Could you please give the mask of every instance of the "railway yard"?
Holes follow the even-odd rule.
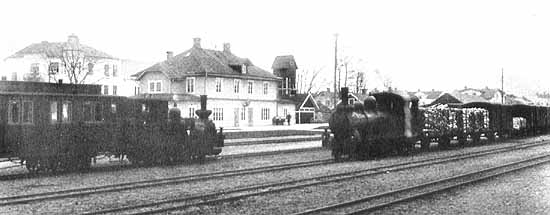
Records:
[[[147,167],[95,168],[89,172],[23,176],[16,178],[2,178],[0,185],[4,190],[0,195],[0,214],[362,214],[366,213],[385,214],[544,214],[550,213],[550,197],[546,191],[550,185],[548,180],[550,155],[550,136],[539,136],[522,139],[514,139],[471,147],[456,147],[451,150],[418,150],[407,156],[390,156],[364,161],[334,162],[330,150],[320,148],[320,141],[262,144],[246,144],[224,147],[224,153],[217,157],[211,157],[202,163]],[[2,174],[17,173],[18,167],[0,169]]]

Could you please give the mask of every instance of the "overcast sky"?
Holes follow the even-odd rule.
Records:
[[[268,1],[165,1],[161,0],[149,1],[67,1],[49,0],[45,1],[1,1],[0,6],[0,22],[3,30],[0,36],[0,57],[5,58],[30,44],[45,41],[65,41],[68,35],[73,33],[79,36],[81,42],[120,58],[151,62],[157,62],[165,59],[167,50],[177,54],[191,47],[193,37],[200,37],[204,48],[221,49],[224,42],[229,42],[233,53],[250,59],[255,64],[269,71],[276,55],[294,55],[300,69],[309,70],[323,69],[322,77],[327,84],[333,79],[335,33],[339,34],[339,56],[353,59],[348,68],[367,72],[369,84],[373,86],[385,77],[391,78],[394,87],[409,90],[447,90],[460,89],[466,86],[500,88],[501,69],[504,68],[505,90],[518,94],[550,90],[550,1],[483,1],[479,0],[467,1],[411,1],[407,0],[399,1],[288,1],[284,0]]]

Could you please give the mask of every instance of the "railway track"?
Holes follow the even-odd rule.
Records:
[[[224,190],[187,196],[182,198],[173,199],[144,204],[132,205],[84,213],[89,215],[94,214],[122,213],[137,214],[152,214],[163,213],[171,211],[182,211],[204,205],[210,205],[233,201],[244,198],[253,196],[262,195],[313,186],[343,181],[361,177],[371,176],[385,173],[388,171],[398,171],[453,161],[461,160],[508,151],[523,149],[533,147],[550,144],[550,141],[535,143],[528,143],[519,145],[481,151],[467,154],[463,154],[452,156],[426,159],[412,162],[406,162],[344,173],[328,175],[297,180],[293,180],[240,187]]]
[[[325,165],[334,161],[331,159],[326,159],[324,160],[320,160],[294,163],[268,166],[244,169],[227,171],[223,171],[208,173],[157,179],[132,182],[107,185],[64,190],[57,191],[23,195],[6,197],[0,198],[0,206],[29,203],[31,202],[51,200],[66,198],[77,197],[95,194],[111,192],[152,187],[157,186],[176,184],[203,180],[207,180],[226,177],[235,176],[273,171],[277,171],[320,165]]]
[[[455,188],[478,182],[513,172],[548,163],[550,163],[550,154],[543,155],[497,166],[450,177],[400,189],[373,195],[358,199],[318,208],[313,209],[299,213],[293,215],[319,214],[345,214],[349,215],[364,214],[404,202],[413,200],[449,190]]]
[[[314,147],[312,148],[305,148],[297,149],[283,150],[260,152],[247,153],[219,156],[223,159],[236,159],[241,158],[263,156],[280,154],[295,153],[325,150],[321,147]],[[45,173],[33,174],[26,172],[24,173],[20,173],[0,175],[0,181],[4,181],[21,179],[39,177],[59,175],[66,174],[62,172],[58,173]],[[95,167],[87,171],[92,172],[101,172],[118,171],[122,169],[142,168],[142,166],[138,166],[129,164],[116,164],[114,165],[105,166],[99,167]],[[0,171],[14,168],[19,167],[24,167],[24,165],[13,166],[0,168]],[[217,160],[216,158],[211,160]],[[185,163],[181,165],[186,165]]]

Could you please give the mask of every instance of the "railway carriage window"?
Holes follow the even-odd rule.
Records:
[[[71,112],[72,114],[72,103],[68,101],[64,101],[62,105],[62,122],[70,122],[72,119]]]
[[[51,122],[56,123],[54,122],[58,122],[58,113],[57,108],[58,110],[57,106],[58,108],[57,102],[51,102],[50,104],[50,108]]]
[[[117,104],[111,104],[111,113],[115,114],[117,111]]]
[[[144,112],[149,112],[149,109],[147,105],[146,104],[142,104],[142,106],[140,107],[142,107],[141,111]]]
[[[33,102],[31,101],[24,101],[23,104],[22,122],[23,123],[33,123]]]
[[[20,112],[21,106],[20,102],[14,101],[9,101],[8,108],[8,123],[15,124],[19,123],[20,121]]]

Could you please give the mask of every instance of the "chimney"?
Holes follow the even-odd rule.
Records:
[[[223,46],[223,51],[227,53],[231,53],[230,47],[230,43],[224,43]]]
[[[72,34],[68,36],[68,43],[71,44],[79,44],[79,40],[78,36],[74,35],[76,34]]]
[[[200,41],[202,40],[199,38],[193,38],[193,43],[194,41],[193,47],[197,48],[201,48]]]
[[[167,60],[169,60],[173,58],[173,52],[172,51],[168,51],[166,52],[167,56]]]

